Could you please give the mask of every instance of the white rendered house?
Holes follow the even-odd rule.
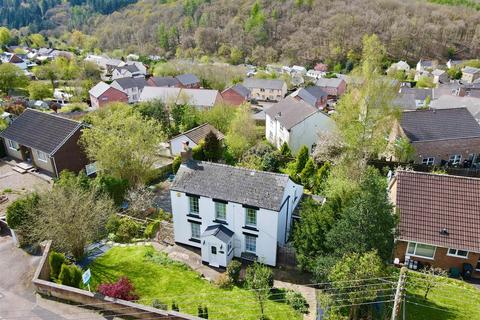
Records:
[[[292,182],[287,175],[260,171],[214,163],[188,160],[179,169],[170,190],[171,196],[175,242],[199,248],[201,249],[203,263],[215,267],[226,267],[233,257],[249,260],[256,260],[272,266],[276,265],[277,246],[285,245],[291,226],[292,214],[299,202],[303,193],[303,187]]]

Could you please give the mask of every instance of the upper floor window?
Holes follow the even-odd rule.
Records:
[[[461,250],[449,248],[448,251],[447,255],[452,256],[463,258],[468,258],[468,251]]]
[[[219,202],[215,202],[215,215],[216,219],[221,220],[226,220],[226,204],[224,203]]]
[[[199,199],[198,197],[194,197],[190,196],[189,199],[189,209],[191,214],[194,214],[198,215],[199,213]]]
[[[407,250],[407,254],[430,259],[433,259],[435,254],[436,248],[435,246],[434,246],[423,244],[413,242],[409,242]]]
[[[422,164],[427,165],[433,165],[434,163],[434,159],[436,158],[432,157],[425,157],[427,158],[423,158],[422,163]]]
[[[250,208],[246,208],[246,220],[245,222],[247,226],[256,226],[257,224],[257,210]]]
[[[191,223],[191,238],[194,239],[200,239],[201,234],[200,233],[200,224],[195,223]]]
[[[11,140],[7,140],[8,146],[10,149],[18,151],[16,150],[19,150],[19,146],[17,142]]]
[[[48,161],[47,154],[41,151],[37,150],[36,151],[38,160],[43,161],[41,162],[46,162]]]

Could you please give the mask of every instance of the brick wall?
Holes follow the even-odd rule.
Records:
[[[240,105],[246,101],[246,99],[234,90],[230,88],[224,91],[223,91],[221,95],[222,95],[223,99],[225,102],[236,106],[239,105]]]
[[[412,259],[420,261],[424,264],[429,265],[436,267],[441,268],[448,271],[451,267],[457,267],[461,272],[463,263],[469,263],[475,268],[476,264],[480,257],[480,254],[478,253],[469,252],[467,259],[448,256],[447,253],[448,249],[441,247],[437,247],[434,258],[433,260],[417,257],[412,256]],[[394,258],[399,258],[401,263],[404,263],[406,250],[407,250],[408,242],[402,241],[397,241],[394,254]],[[480,278],[480,272],[474,270],[473,276],[479,278]]]
[[[480,138],[470,138],[466,139],[457,139],[436,141],[424,142],[413,142],[412,144],[416,151],[415,163],[422,163],[423,158],[430,157],[435,157],[435,164],[440,164],[441,160],[445,160],[448,161],[451,155],[458,154],[462,154],[462,161],[468,158],[469,154],[475,153],[476,154],[480,153]]]

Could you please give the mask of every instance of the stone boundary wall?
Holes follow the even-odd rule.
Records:
[[[48,257],[52,241],[48,241],[43,249],[43,254],[40,262],[37,268],[32,281],[38,293],[45,296],[54,297],[63,300],[68,301],[82,305],[86,305],[100,311],[106,311],[115,313],[120,317],[124,316],[129,318],[144,319],[160,319],[165,318],[175,320],[203,320],[197,317],[173,311],[166,311],[123,300],[109,297],[103,295],[72,287],[61,285],[50,281],[50,267],[48,261]]]

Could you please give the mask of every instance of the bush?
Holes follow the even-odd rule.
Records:
[[[72,281],[71,276],[69,265],[65,263],[64,262],[61,266],[61,270],[58,277],[57,283],[64,285],[69,286]]]
[[[78,288],[80,288],[81,283],[82,279],[82,272],[80,268],[75,265],[71,264],[63,263],[61,267],[61,269],[60,273],[58,277],[57,283],[64,285],[73,287]]]
[[[48,258],[50,269],[50,278],[55,282],[58,278],[63,264],[65,263],[66,259],[64,254],[55,252],[56,251],[51,251]]]
[[[137,300],[138,296],[134,292],[134,287],[130,280],[126,277],[122,277],[115,283],[110,283],[100,284],[98,287],[98,292],[106,296],[119,299],[130,301]]]
[[[129,242],[135,237],[136,237],[140,229],[140,225],[133,220],[127,217],[125,217],[120,219],[120,224],[117,230],[115,240],[118,242],[124,243]]]
[[[35,193],[30,195],[16,200],[11,204],[7,207],[6,214],[6,221],[9,227],[13,229],[20,229],[25,226],[33,224],[33,218],[32,211],[34,211],[37,204],[39,200],[39,196]]]
[[[287,304],[291,306],[292,308],[300,313],[307,314],[308,312],[308,308],[309,306],[305,298],[300,293],[293,291],[288,291],[285,295],[285,299]]]
[[[208,319],[208,309],[205,305],[203,308],[200,304],[198,307],[198,317],[205,319]]]
[[[160,221],[158,220],[155,221],[150,223],[149,223],[145,229],[144,234],[145,238],[149,239],[153,238],[156,234],[158,230],[160,225]]]
[[[172,170],[174,174],[176,174],[178,170],[179,169],[182,162],[182,160],[180,156],[178,156],[174,158],[172,165]]]
[[[174,301],[172,303],[172,309],[171,307],[172,311],[180,312],[178,304]]]
[[[217,286],[222,289],[227,289],[231,287],[233,283],[233,282],[226,273],[223,273],[217,278],[216,283]]]
[[[153,299],[152,303],[152,307],[163,310],[167,310],[168,308],[168,306],[160,301],[161,300],[155,299]]]
[[[129,182],[125,179],[121,179],[109,176],[100,176],[96,178],[95,182],[100,190],[104,192],[110,196],[113,200],[117,206],[121,205],[124,200],[129,187]]]
[[[226,270],[226,274],[231,283],[237,284],[239,283],[240,273],[242,265],[239,261],[235,260],[232,260],[228,265]]]
[[[112,214],[107,221],[106,226],[107,227],[105,227],[108,234],[112,234],[111,233],[115,234],[118,230],[121,223],[121,220],[119,216],[115,214]]]

